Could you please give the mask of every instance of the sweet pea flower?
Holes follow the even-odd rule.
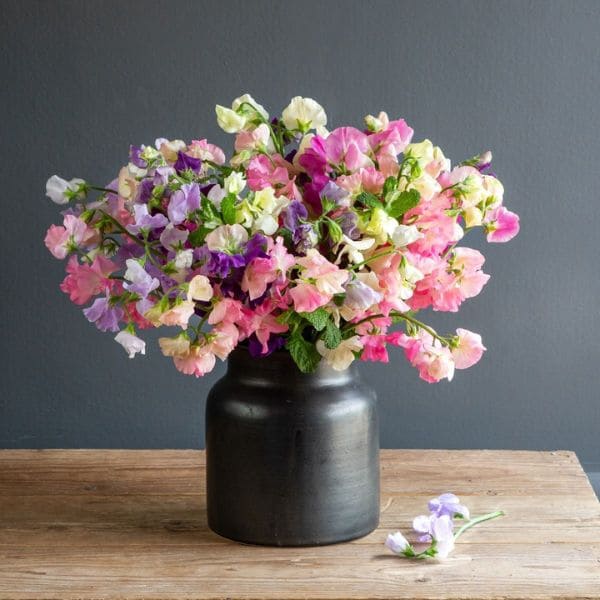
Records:
[[[269,157],[261,154],[253,157],[248,164],[247,173],[247,179],[248,185],[251,190],[258,191],[268,187],[275,189],[277,196],[283,195],[291,199],[300,199],[301,195],[298,190],[295,184],[294,166],[278,154],[274,154]]]
[[[164,248],[171,250],[181,247],[186,241],[189,235],[189,231],[179,229],[169,222],[161,234],[159,239]]]
[[[246,182],[245,178],[243,174],[237,171],[232,171],[224,180],[224,189],[226,193],[231,194],[237,195],[241,193],[246,186]]]
[[[237,345],[239,338],[239,332],[237,328],[233,323],[225,322],[221,322],[212,329],[209,335],[210,342],[208,344],[208,350],[221,360],[224,361]]]
[[[411,546],[407,539],[403,536],[401,532],[397,531],[397,532],[388,535],[385,542],[385,546],[393,552],[397,554],[404,554]]]
[[[349,275],[348,271],[341,269],[336,265],[330,262],[315,249],[311,248],[307,252],[305,257],[299,258],[296,262],[302,269],[302,279],[316,279],[316,288],[322,293],[332,295],[344,292],[343,284],[347,281]]]
[[[332,349],[327,348],[322,340],[319,340],[316,345],[317,350],[321,355],[327,364],[335,370],[340,371],[346,370],[355,359],[355,353],[362,351],[363,345],[359,336],[353,336],[342,341],[336,348]]]
[[[485,228],[487,233],[486,237],[488,242],[507,242],[516,236],[520,230],[519,217],[518,215],[508,210],[503,205],[488,212],[484,219]]]
[[[406,356],[410,363],[418,369],[420,378],[429,383],[433,383],[445,378],[451,381],[453,377],[455,367],[453,358],[450,350],[428,332],[421,328],[415,336],[406,336],[398,343],[404,348]]]
[[[208,323],[211,325],[215,325],[221,322],[238,323],[242,318],[243,314],[242,309],[243,305],[240,301],[230,298],[223,298],[214,304],[213,308],[208,317]]]
[[[245,269],[241,284],[241,289],[249,294],[250,300],[254,300],[261,297],[265,292],[268,285],[280,279],[285,281],[285,274],[295,263],[294,257],[288,253],[283,244],[283,239],[278,237],[276,243],[271,250],[268,258],[257,257],[250,262]]]
[[[79,264],[77,257],[73,256],[70,258],[66,268],[68,274],[61,284],[60,289],[69,295],[71,301],[79,305],[87,303],[94,296],[109,288],[111,283],[108,276],[117,269],[117,265],[103,255],[98,254],[94,259],[91,265],[87,264]]]
[[[161,324],[169,326],[178,326],[184,329],[187,328],[190,317],[194,314],[195,310],[194,302],[189,300],[185,300],[176,304],[172,307],[161,314],[158,320]]]
[[[127,290],[138,295],[142,298],[146,298],[150,292],[158,288],[160,284],[159,280],[155,277],[152,277],[136,259],[127,259],[126,264],[127,268],[123,277],[127,280],[122,286]]]
[[[179,152],[186,149],[186,145],[184,141],[180,140],[169,140],[165,138],[157,138],[155,141],[155,146],[160,153],[164,158],[164,159],[170,163],[174,163],[177,159]]]
[[[324,127],[327,123],[327,117],[323,107],[314,100],[310,98],[304,98],[297,96],[291,99],[289,105],[282,111],[282,120],[287,129],[292,130],[297,130],[305,134],[310,129],[316,129],[320,127]]]
[[[67,181],[57,175],[54,175],[48,179],[46,185],[46,195],[55,203],[60,205],[67,204],[72,198],[76,198],[80,199],[84,197],[86,192],[86,183],[84,180],[76,178]]]
[[[225,252],[231,254],[235,254],[239,252],[241,248],[248,240],[248,234],[245,228],[238,224],[228,225],[219,226],[206,236],[205,243],[209,250],[214,251]]]
[[[187,300],[194,300],[203,302],[207,302],[211,300],[213,296],[213,290],[208,277],[201,275],[196,275],[190,280],[188,289]]]
[[[145,354],[146,343],[143,340],[127,331],[120,331],[114,338],[126,351],[130,359],[134,358],[137,353]]]
[[[248,121],[246,117],[237,113],[233,110],[220,105],[216,105],[215,110],[217,118],[217,122],[220,128],[227,133],[238,133],[244,129]]]
[[[168,224],[168,219],[161,213],[157,213],[154,215],[150,215],[147,204],[136,204],[133,206],[135,222],[127,226],[127,230],[136,234],[142,231],[150,231],[164,227]]]
[[[237,153],[250,152],[241,162],[244,162],[251,157],[252,153],[257,152],[265,152],[269,154],[274,154],[275,150],[268,125],[266,123],[262,123],[255,129],[251,131],[240,131],[236,137],[234,146]]]
[[[111,304],[108,292],[105,297],[97,298],[90,307],[83,310],[84,314],[89,321],[94,323],[99,330],[104,331],[119,331],[119,327],[118,323],[122,319],[124,314],[123,310],[120,306]]]
[[[184,332],[173,338],[160,337],[158,341],[159,345],[164,356],[171,356],[169,357],[179,356],[183,357],[189,354],[190,348],[190,341]]]
[[[461,504],[459,498],[453,494],[448,492],[432,499],[428,503],[428,510],[436,516],[447,515],[451,518],[458,516],[465,519],[469,519],[470,515],[469,509],[465,506]]]
[[[203,161],[209,161],[217,165],[223,165],[225,162],[225,154],[221,148],[209,142],[205,139],[200,140],[193,140],[187,149],[187,154],[195,158],[199,158]]]
[[[452,355],[457,369],[465,369],[470,367],[477,363],[481,358],[486,349],[482,343],[482,339],[480,335],[464,329],[458,328],[456,331],[457,335],[456,339],[456,343],[452,348]]]
[[[56,258],[63,259],[74,249],[79,248],[94,242],[98,239],[98,235],[96,231],[88,226],[81,218],[71,214],[67,214],[64,218],[63,222],[63,226],[52,225],[48,230],[44,241],[47,248]]]
[[[184,374],[193,375],[198,378],[213,370],[216,362],[215,356],[207,346],[194,345],[189,347],[188,351],[184,354],[177,354],[173,356],[175,367]]]
[[[180,189],[173,193],[167,209],[169,220],[173,225],[177,225],[183,222],[190,213],[200,208],[200,190],[197,183],[183,184]],[[165,223],[166,226],[166,218]]]
[[[253,120],[259,118],[265,121],[269,121],[269,115],[265,108],[254,99],[251,95],[246,93],[232,101],[232,109],[238,113],[245,114],[248,118]]]

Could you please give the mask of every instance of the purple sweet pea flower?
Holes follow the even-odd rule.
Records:
[[[105,297],[97,298],[90,307],[83,310],[83,312],[88,321],[93,322],[100,331],[111,331],[115,332],[119,331],[119,321],[123,316],[123,311],[121,307],[117,306],[111,306],[108,295]]]
[[[130,292],[138,294],[142,298],[146,298],[150,292],[156,289],[160,284],[159,280],[146,272],[146,271],[138,261],[134,259],[130,259],[126,261],[127,269],[124,276],[127,281],[123,283],[123,287]]]
[[[316,245],[318,238],[314,229],[309,223],[303,222],[308,216],[307,209],[301,201],[294,200],[282,211],[283,217],[283,225],[292,232],[292,239],[296,249],[299,253],[304,253],[310,248]]]
[[[146,204],[136,204],[134,207],[134,213],[135,223],[128,225],[127,229],[132,233],[139,233],[142,229],[148,231],[167,226],[168,220],[163,214],[159,213],[154,215],[150,215]]]
[[[174,165],[174,169],[179,173],[189,170],[198,173],[200,170],[202,162],[201,159],[190,156],[181,151],[177,153],[178,158]]]
[[[142,180],[138,189],[137,196],[137,201],[141,203],[146,203],[150,200],[152,196],[152,192],[154,188],[154,183],[152,179],[147,178]]]
[[[469,509],[465,506],[460,504],[458,497],[451,493],[443,493],[439,497],[431,499],[428,503],[428,507],[431,512],[439,516],[443,515],[447,515],[451,518],[457,515],[459,515],[468,520],[470,516]]]
[[[144,148],[143,146],[137,146],[131,145],[130,148],[129,159],[132,164],[139,168],[145,169],[147,167],[147,163],[144,159],[140,158]]]
[[[199,209],[200,205],[200,189],[197,183],[182,185],[181,189],[172,194],[168,208],[168,217],[172,224],[177,225],[184,221],[189,213]]]
[[[321,191],[319,195],[322,202],[325,197],[337,206],[344,207],[348,207],[350,203],[349,198],[349,193],[345,190],[337,185],[333,181],[329,181]]]
[[[175,169],[171,167],[167,166],[160,166],[162,167],[157,167],[154,175],[153,182],[156,185],[166,185],[169,181],[169,177],[175,173]]]
[[[248,351],[253,358],[265,357],[282,348],[285,343],[285,339],[281,336],[271,334],[267,342],[268,349],[264,354],[262,351],[262,344],[258,339],[254,333],[248,339]]]

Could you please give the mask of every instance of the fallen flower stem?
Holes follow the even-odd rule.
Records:
[[[475,518],[466,523],[458,530],[454,536],[455,540],[459,538],[462,534],[470,528],[477,524],[482,522],[500,517],[505,515],[504,511],[500,510],[494,512],[483,515]]]

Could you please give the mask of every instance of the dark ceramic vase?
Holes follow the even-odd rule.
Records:
[[[279,351],[265,358],[253,359],[244,349],[237,349],[229,356],[226,375],[216,383],[209,393],[206,410],[207,502],[209,528],[222,536],[247,543],[278,546],[298,546],[330,544],[364,536],[377,527],[379,516],[379,439],[375,392],[363,384],[354,367],[340,373],[321,363],[316,372],[305,375],[299,371],[287,352]]]

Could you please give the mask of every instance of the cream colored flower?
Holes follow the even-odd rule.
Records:
[[[343,340],[337,348],[333,349],[327,348],[322,340],[317,341],[316,347],[318,352],[324,358],[325,362],[335,370],[340,371],[346,370],[355,359],[354,352],[360,351],[363,346],[358,335],[353,337]]]
[[[213,290],[209,280],[205,275],[195,275],[189,283],[187,298],[188,300],[209,301],[213,296]]]
[[[327,117],[323,107],[314,100],[310,98],[304,98],[297,96],[291,100],[289,105],[283,111],[282,116],[282,120],[287,129],[294,130],[298,130],[304,133],[311,129],[315,129],[323,127],[327,124]]]

